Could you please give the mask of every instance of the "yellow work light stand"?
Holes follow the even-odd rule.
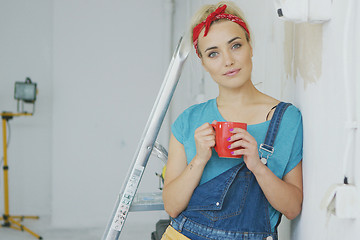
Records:
[[[42,239],[42,237],[32,231],[28,228],[21,224],[21,221],[25,219],[39,219],[39,216],[16,216],[10,215],[9,210],[9,198],[8,175],[8,171],[9,169],[7,161],[7,142],[6,123],[14,117],[21,116],[32,116],[32,113],[18,113],[2,112],[1,115],[2,121],[3,143],[3,155],[4,189],[4,213],[2,217],[0,217],[0,221],[4,222],[0,226],[1,227],[6,227],[21,231],[25,231],[32,235],[38,239]]]

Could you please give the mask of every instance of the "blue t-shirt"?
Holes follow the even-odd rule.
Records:
[[[291,105],[287,109],[284,114],[274,145],[274,151],[273,155],[269,157],[267,166],[275,175],[281,179],[296,166],[302,159],[302,153],[303,133],[301,112],[295,106]],[[212,123],[213,120],[220,121],[226,121],[220,113],[217,106],[216,99],[212,99],[207,102],[191,106],[180,115],[172,125],[172,132],[175,137],[184,147],[187,158],[189,164],[196,155],[196,148],[194,134],[196,129],[205,123]],[[205,167],[200,182],[201,185],[243,161],[243,158],[219,158],[215,150],[213,149],[211,158]],[[261,123],[247,126],[247,131],[257,140],[258,146],[264,142],[266,134],[270,121],[266,121]],[[280,213],[271,206],[269,208],[270,223],[273,231],[277,223]]]

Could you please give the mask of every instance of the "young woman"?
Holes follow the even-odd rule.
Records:
[[[212,5],[206,5],[193,17],[192,38],[194,46],[204,68],[218,85],[219,93],[217,98],[190,107],[179,116],[172,126],[172,134],[169,146],[169,153],[163,193],[163,199],[166,212],[171,216],[172,220],[162,239],[269,239],[277,239],[277,227],[282,214],[292,220],[300,213],[303,199],[302,184],[302,121],[301,114],[297,108],[291,105],[284,109],[274,145],[274,151],[267,159],[267,164],[262,163],[259,147],[264,141],[271,119],[280,107],[279,101],[258,91],[254,86],[251,79],[252,67],[252,56],[251,35],[239,9],[231,2],[227,1]],[[247,130],[235,128],[230,131],[234,134],[228,140],[230,149],[239,149],[232,152],[233,156],[239,158],[220,158],[214,150],[215,142],[215,132],[211,124],[218,121],[241,122],[248,124]]]

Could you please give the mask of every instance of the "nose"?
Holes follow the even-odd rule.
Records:
[[[231,66],[234,64],[234,59],[232,54],[230,53],[232,52],[227,51],[225,52],[224,53],[224,62],[226,67]]]

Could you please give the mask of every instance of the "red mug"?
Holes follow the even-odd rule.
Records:
[[[241,129],[247,130],[247,125],[246,123],[234,122],[217,122],[216,124],[212,124],[216,134],[215,141],[215,151],[218,153],[219,157],[226,158],[240,158],[243,156],[241,155],[233,155],[230,153],[241,148],[239,148],[229,149],[228,146],[232,143],[227,140],[234,134],[230,132],[230,129],[239,128],[243,128]]]

